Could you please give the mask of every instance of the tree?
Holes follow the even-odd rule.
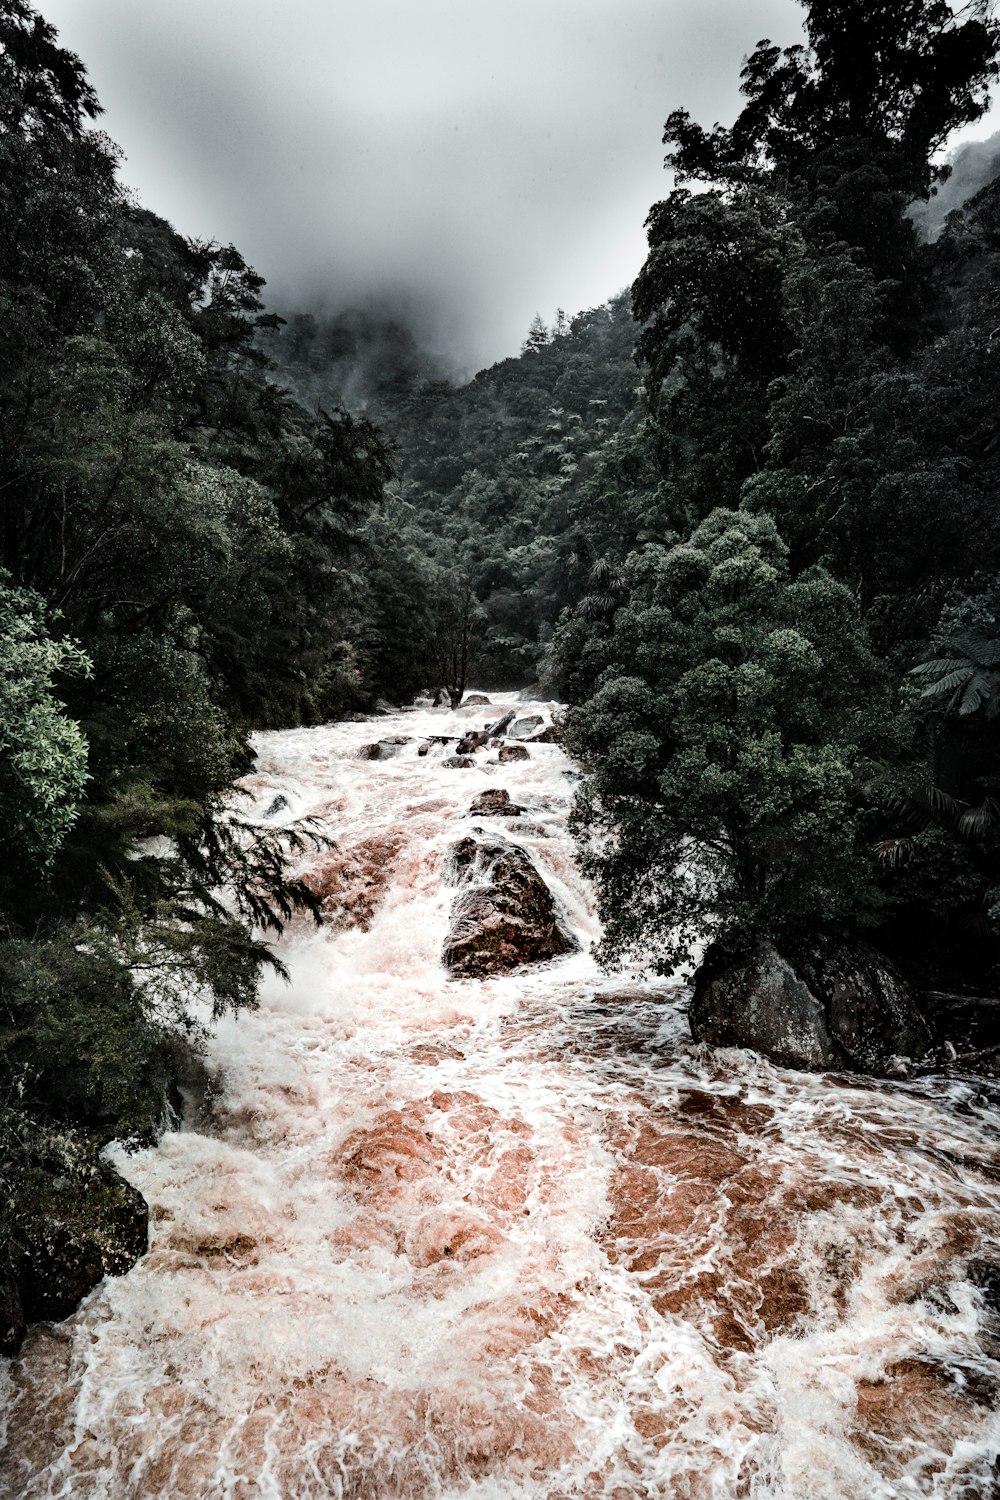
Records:
[[[792,579],[785,548],[769,518],[719,510],[706,519],[683,544],[646,547],[628,562],[628,598],[617,611],[603,645],[604,666],[594,693],[567,716],[567,745],[581,760],[585,777],[574,821],[583,844],[584,866],[598,883],[606,960],[649,959],[660,973],[692,961],[697,942],[710,935],[731,951],[864,923],[879,909],[875,860],[867,840],[863,789],[867,765],[891,740],[888,682],[871,651],[851,593],[819,568]]]
[[[536,313],[530,323],[528,333],[522,346],[521,354],[536,354],[551,342],[551,334],[540,314]]]
[[[761,41],[744,65],[741,76],[746,104],[731,129],[703,130],[682,110],[669,117],[664,139],[674,146],[666,161],[682,177],[739,180],[772,171],[819,180],[827,154],[850,142],[864,142],[868,157],[894,158],[901,188],[912,196],[926,194],[938,170],[930,161],[956,127],[978,120],[988,106],[990,84],[997,79],[1000,31],[985,2],[955,7],[943,0],[804,0],[806,44],[781,49],[768,40]]]
[[[52,640],[44,627],[44,604],[39,596],[11,588],[0,573],[0,822],[4,830],[5,857],[0,874],[0,933],[5,891],[9,885],[23,880],[26,865],[48,873],[77,815],[88,776],[86,739],[55,694],[57,676],[90,673],[91,663],[73,642]]]

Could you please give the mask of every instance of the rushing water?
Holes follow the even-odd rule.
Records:
[[[690,1042],[680,988],[601,976],[586,953],[596,922],[564,828],[573,772],[558,746],[532,746],[530,761],[454,770],[416,752],[420,737],[477,728],[512,702],[490,709],[400,714],[396,719],[264,735],[252,788],[262,811],[284,794],[275,818],[317,814],[338,845],[314,860],[336,920],[321,932],[299,923],[282,944],[293,982],[267,982],[258,1012],[219,1025],[183,1123],[154,1149],[115,1160],[151,1203],[151,1251],[127,1276],[104,1282],[67,1324],[35,1330],[6,1377],[7,1446],[0,1463],[2,1497],[171,1497],[537,1500],[686,1499],[880,1500],[921,1495],[976,1500],[1000,1493],[1000,1107],[974,1081],[940,1078],[899,1085],[784,1072],[740,1051],[712,1053]],[[468,804],[486,786],[504,786],[529,812],[519,821],[474,820],[509,833],[541,868],[582,946],[578,954],[501,979],[452,981],[439,963],[453,892],[442,879],[447,847],[470,828]],[[356,757],[375,734],[412,736],[394,760],[372,763]]]

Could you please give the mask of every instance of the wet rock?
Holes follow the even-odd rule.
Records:
[[[501,788],[488,788],[479,794],[473,801],[469,809],[469,815],[486,815],[515,817],[520,816],[522,810],[520,806],[512,801],[508,792]]]
[[[464,701],[464,706],[487,706],[492,703],[488,696],[477,693],[472,693],[467,695]]]
[[[281,793],[277,793],[261,816],[266,820],[273,818],[282,812],[288,810],[290,805],[287,798]]]
[[[384,739],[361,748],[358,752],[358,759],[373,761],[384,761],[395,757],[403,747],[410,742],[409,738],[404,736],[398,736]]]
[[[383,698],[378,698],[374,706],[374,713],[381,715],[396,715],[400,709]]]
[[[430,741],[424,741],[418,745],[417,751],[418,757],[426,757],[430,752],[432,745]]]
[[[525,851],[500,836],[480,831],[459,841],[450,852],[450,874],[455,883],[465,886],[453,903],[450,926],[443,955],[446,966],[458,977],[476,977],[506,973],[524,964],[542,962],[573,950],[576,944],[560,923],[551,892]]]
[[[88,1143],[80,1132],[66,1133],[66,1154],[54,1172],[41,1172],[28,1184],[21,1184],[20,1204],[30,1206],[30,1212],[14,1212],[12,1245],[0,1267],[0,1353],[15,1353],[31,1323],[61,1320],[73,1313],[81,1300],[106,1276],[125,1273],[148,1248],[148,1210],[144,1197],[99,1156],[101,1141]]]
[[[456,755],[445,757],[441,762],[442,766],[448,768],[459,768],[463,769],[472,768],[476,762],[468,755]]]
[[[528,715],[515,719],[510,726],[508,732],[510,738],[518,740],[526,740],[531,738],[543,729],[544,719],[538,715]]]
[[[930,1032],[903,978],[888,960],[867,946],[820,939],[786,958],[769,944],[762,944],[751,957],[736,961],[711,948],[696,978],[690,1014],[693,1035],[713,1045],[748,1047],[785,1066],[809,1070],[844,1069],[898,1077],[906,1059],[920,1058],[931,1044]]]
[[[557,744],[561,743],[561,736],[558,727],[553,723],[551,723],[539,732],[530,736],[529,742],[533,744]]]
[[[519,744],[505,745],[500,748],[498,758],[499,763],[508,763],[518,761],[524,761],[530,759],[530,753],[525,745]]]
[[[471,755],[481,748],[486,741],[486,736],[480,733],[475,733],[467,736],[458,742],[456,753],[460,755]]]

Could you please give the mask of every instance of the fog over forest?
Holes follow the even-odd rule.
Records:
[[[377,0],[365,6],[293,0],[277,8],[255,0],[141,0],[53,0],[46,12],[69,46],[85,58],[106,112],[101,123],[127,155],[123,176],[147,204],[188,235],[232,241],[266,278],[272,305],[331,313],[358,304],[388,310],[411,324],[420,340],[448,353],[467,373],[517,350],[533,313],[595,306],[632,281],[644,258],[643,221],[650,204],[667,190],[660,136],[670,101],[683,96],[697,117],[730,119],[738,108],[739,62],[761,36],[797,34],[802,20],[792,0],[625,0],[612,6],[599,0],[519,0],[498,7],[465,0]]]

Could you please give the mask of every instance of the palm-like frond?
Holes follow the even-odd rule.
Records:
[[[921,698],[961,717],[968,717],[982,710],[986,718],[995,719],[1000,711],[1000,640],[974,636],[959,636],[940,644],[950,653],[920,663],[911,670],[911,676],[930,680],[922,687]]]

